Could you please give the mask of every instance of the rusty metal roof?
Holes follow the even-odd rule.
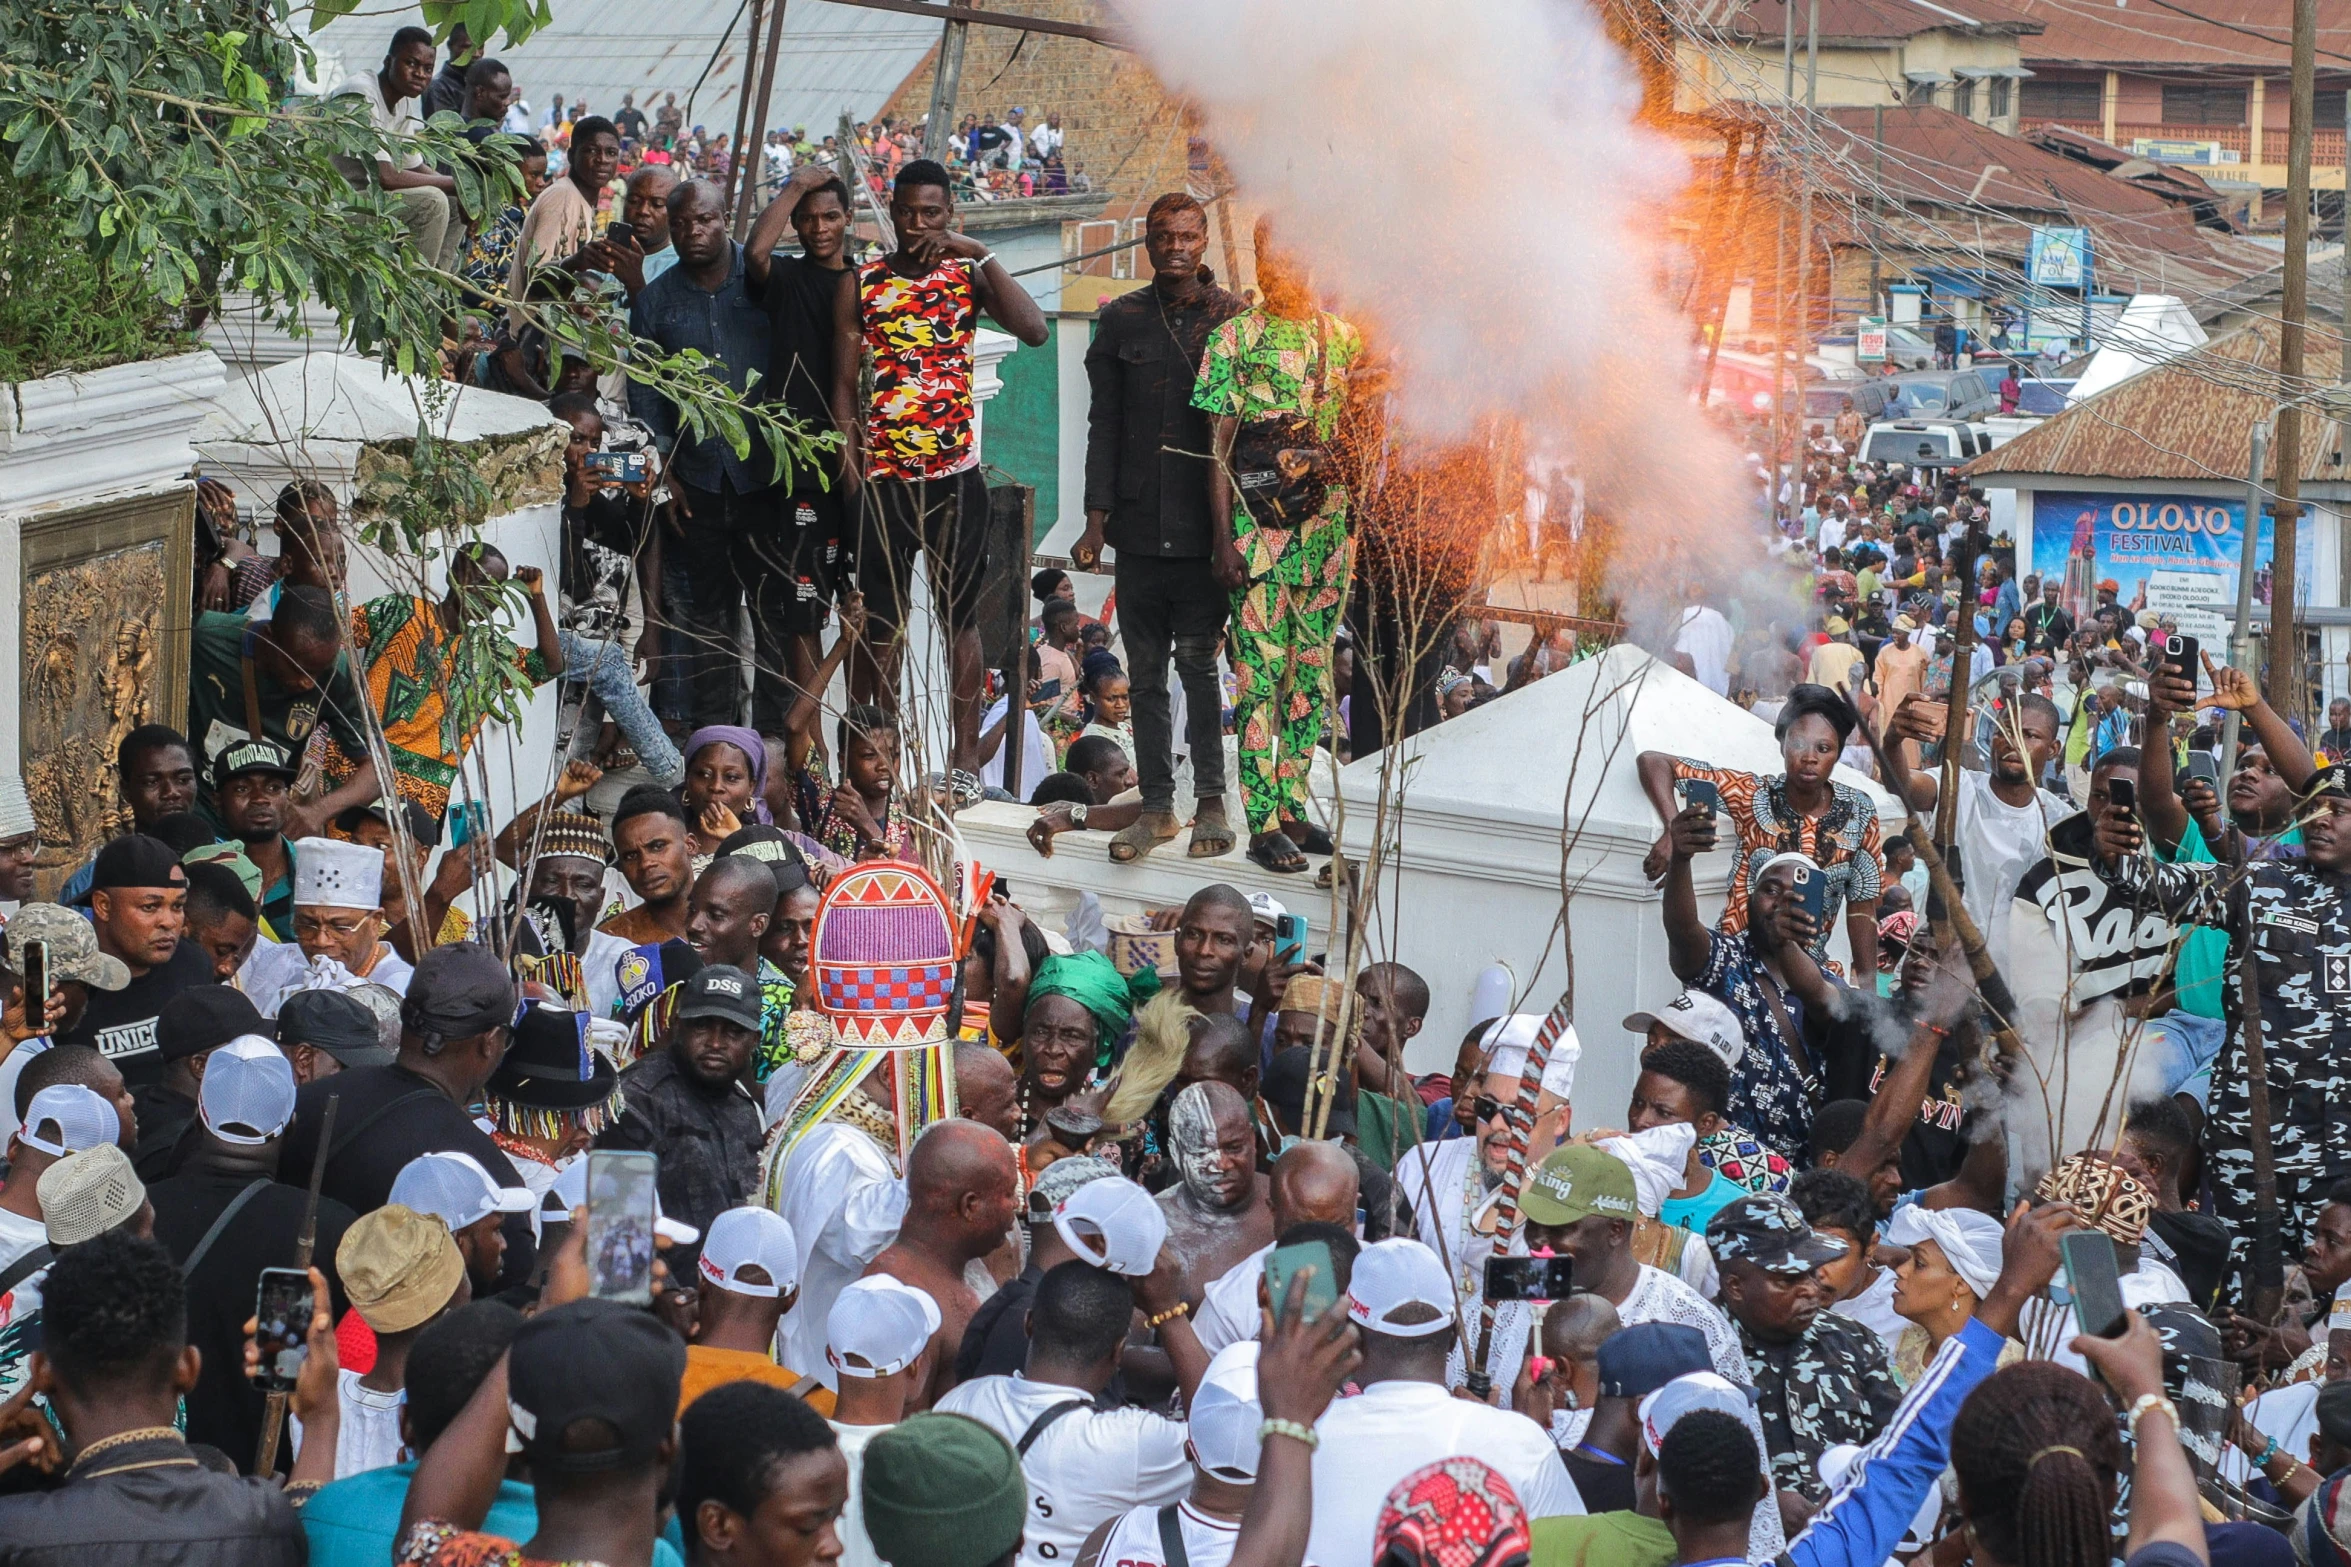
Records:
[[[2246,480],[2252,428],[2274,414],[2280,325],[2265,319],[2140,374],[2043,421],[1961,470],[1972,479],[1999,474],[2059,475],[2084,479]],[[2303,482],[2342,482],[2346,477],[2340,440],[2329,418],[2317,413],[2304,420]],[[2329,378],[2340,357],[2340,338],[2315,325],[2308,334],[2306,364]]]
[[[2091,0],[2009,0],[2019,12],[2043,22],[2044,30],[2021,50],[2026,61],[2036,68],[2144,66],[2179,74],[2245,74],[2252,66],[2283,74],[2290,62],[2292,0],[2155,0],[2125,7]],[[2325,73],[2351,66],[2351,0],[2318,0],[2318,68]]]
[[[2003,0],[1819,0],[1820,42],[1844,45],[1866,42],[1895,42],[1938,30],[1968,34],[2037,34],[2046,25],[2040,17]],[[1719,26],[1730,37],[1752,43],[1783,38],[1790,0],[1743,0]],[[1810,27],[1809,6],[1794,17],[1796,35],[1800,43]]]

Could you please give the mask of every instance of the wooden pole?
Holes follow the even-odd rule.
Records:
[[[1935,846],[1947,860],[1955,834],[1960,753],[1965,742],[1969,705],[1969,665],[1975,639],[1976,565],[1984,540],[1981,520],[1973,517],[1953,552],[1950,571],[1957,579],[1959,597],[1950,689],[1947,700],[1939,795],[1933,835]]]
[[[765,0],[750,0],[749,21],[745,37],[745,56],[743,77],[733,135],[738,148],[744,136],[751,102],[754,93],[759,56],[760,33]],[[723,192],[727,207],[735,205],[734,179],[742,160],[738,156],[732,165]]]
[[[786,9],[786,0],[774,0],[768,23],[768,33],[762,59],[757,102],[754,107],[749,143],[738,143],[735,165],[740,184],[734,228],[737,241],[747,238],[756,201],[761,155]]]
[[[2295,553],[2299,511],[2299,484],[2304,463],[2302,402],[2308,305],[2307,284],[2315,72],[2316,0],[2294,0],[2290,90],[2290,117],[2280,342],[2281,407],[2276,421],[2276,494],[2278,503],[2273,538],[2270,658],[2265,692],[2272,707],[2287,719],[2302,717],[2304,709],[2300,643],[2295,622],[2297,589]]]
[[[944,164],[954,129],[953,123],[970,22],[950,19],[943,24],[940,51],[935,75],[925,138],[925,156]],[[949,11],[968,8],[951,5]]]

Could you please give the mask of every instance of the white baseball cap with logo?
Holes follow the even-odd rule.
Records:
[[[198,1097],[199,1115],[206,1129],[224,1142],[244,1146],[264,1146],[283,1131],[295,1112],[296,1086],[290,1061],[274,1042],[256,1035],[242,1035],[213,1050],[207,1058]]]
[[[876,1379],[897,1374],[913,1364],[944,1320],[934,1299],[926,1292],[883,1274],[855,1280],[841,1291],[827,1317],[827,1361],[839,1375],[863,1379]]]
[[[34,1094],[28,1105],[17,1139],[25,1146],[57,1158],[119,1141],[121,1129],[119,1117],[113,1105],[88,1087],[78,1084],[51,1084]]]
[[[1253,1338],[1225,1346],[1212,1360],[1188,1409],[1187,1433],[1195,1464],[1219,1478],[1239,1482],[1253,1481],[1258,1470],[1263,1412],[1258,1400],[1257,1367],[1262,1344]]]
[[[1280,919],[1287,914],[1286,907],[1270,894],[1260,891],[1247,895],[1252,911],[1253,923],[1261,923],[1271,928],[1276,927]]]
[[[1455,1305],[1452,1283],[1443,1264],[1425,1244],[1411,1238],[1393,1237],[1361,1249],[1353,1267],[1347,1299],[1348,1318],[1376,1332],[1402,1337],[1427,1337],[1453,1326]],[[1428,1308],[1426,1320],[1399,1320],[1397,1314],[1416,1306]]]
[[[1656,1012],[1637,1012],[1626,1017],[1622,1025],[1627,1031],[1645,1035],[1651,1026],[1660,1026],[1678,1037],[1707,1046],[1729,1066],[1735,1068],[1745,1052],[1745,1035],[1736,1015],[1721,999],[1699,989],[1686,989]]]
[[[1154,1198],[1139,1184],[1121,1177],[1094,1180],[1082,1186],[1056,1207],[1053,1221],[1057,1234],[1082,1261],[1124,1277],[1150,1274],[1168,1234],[1167,1219]]]
[[[491,1215],[529,1212],[537,1200],[526,1187],[501,1187],[472,1156],[459,1152],[436,1152],[419,1155],[400,1170],[387,1201],[441,1219],[453,1234]]]
[[[746,1205],[720,1213],[710,1224],[696,1268],[706,1284],[737,1294],[772,1299],[797,1291],[800,1280],[800,1261],[796,1237],[789,1223],[771,1209]],[[767,1282],[748,1280],[741,1275],[750,1267],[764,1272]]]

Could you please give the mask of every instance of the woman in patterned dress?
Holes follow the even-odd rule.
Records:
[[[1682,809],[1676,785],[1693,779],[1714,784],[1737,835],[1737,852],[1720,929],[1730,935],[1745,927],[1750,879],[1774,855],[1791,852],[1809,855],[1827,875],[1828,903],[1811,955],[1826,967],[1829,936],[1842,908],[1852,949],[1864,965],[1874,965],[1877,946],[1876,916],[1883,875],[1880,828],[1871,796],[1860,789],[1835,781],[1830,774],[1859,719],[1843,696],[1825,686],[1804,683],[1793,688],[1775,723],[1786,772],[1768,777],[1656,752],[1642,752],[1636,762],[1643,788],[1662,819],[1669,822]],[[1670,849],[1662,833],[1643,866],[1652,883],[1662,879]]]

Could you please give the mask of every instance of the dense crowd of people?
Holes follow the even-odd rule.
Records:
[[[978,653],[987,518],[970,387],[978,316],[1040,344],[1038,307],[955,217],[966,174],[1058,179],[1059,124],[966,122],[953,169],[914,155],[916,127],[861,126],[899,248],[859,259],[847,187],[793,132],[748,240],[732,241],[711,141],[627,99],[611,120],[557,105],[545,186],[485,238],[421,162],[372,171],[428,249],[510,297],[578,286],[844,446],[822,479],[700,433],[656,387],[603,385],[527,322],[474,349],[479,377],[568,425],[561,566],[545,574],[479,542],[452,550],[442,592],[353,599],[340,503],[314,482],[277,496],[265,552],[209,483],[183,728],[132,729],[115,754],[120,829],[38,897],[39,828],[21,779],[0,777],[0,1566],[158,1562],[1020,1567],[1874,1567],[1894,1559],[2036,1567],[2351,1561],[2351,1144],[2333,1059],[2350,978],[2351,702],[2316,742],[2141,607],[2023,576],[1959,479],[1853,461],[1848,431],[1820,431],[1779,537],[1785,591],[1684,609],[1659,656],[1774,726],[1779,772],[1654,750],[1632,760],[1662,829],[1647,857],[1673,982],[1621,1021],[1486,1008],[1426,1066],[1432,995],[1469,982],[1408,951],[1349,970],[1271,895],[1204,874],[1124,945],[1048,928],[940,829],[985,795],[1033,804],[1032,846],[1095,830],[1117,862],[1166,847],[1284,877],[1334,862],[1310,784],[1317,764],[1509,695],[1590,651],[1550,635],[1505,660],[1499,627],[1468,618],[1412,669],[1412,716],[1366,711],[1382,622],[1361,612],[1369,513],[1338,451],[1369,349],[1262,227],[1251,300],[1213,278],[1199,202],[1163,195],[1145,222],[1152,282],[1103,306],[1092,345],[1080,569],[1114,576],[1114,610],[1089,618],[1064,572],[1038,573],[1025,690],[999,690]],[[352,91],[393,122],[414,98],[496,129],[513,111],[511,77],[411,29]],[[481,691],[564,688],[547,796],[491,821],[471,761],[514,740]],[[918,758],[895,708],[918,558],[951,677],[950,755]],[[1625,1103],[1572,1114],[1579,1062],[1604,1050],[1638,1064]],[[2019,1110],[2057,1081],[2096,1119]],[[2237,716],[2226,779],[2204,714]]]

